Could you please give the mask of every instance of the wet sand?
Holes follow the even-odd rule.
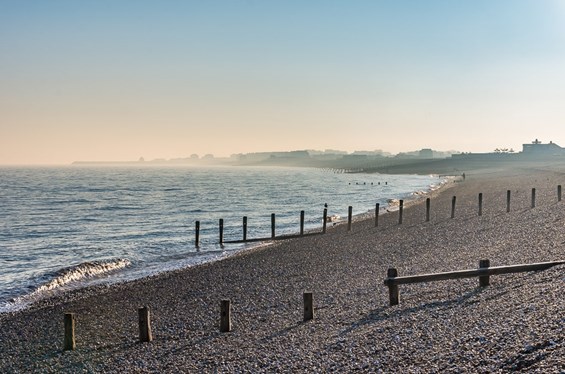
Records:
[[[398,211],[382,215],[376,228],[372,218],[354,223],[351,233],[341,224],[322,235],[282,241],[219,261],[119,285],[80,290],[41,302],[27,310],[0,316],[0,372],[344,372],[486,372],[521,370],[546,372],[565,372],[565,327],[564,265],[540,272],[492,276],[489,287],[479,288],[477,278],[400,286],[400,305],[388,306],[388,289],[382,284],[388,267],[395,267],[403,275],[476,268],[480,259],[490,259],[491,266],[565,260],[565,201],[557,202],[557,185],[565,185],[565,164],[539,165],[525,167],[502,165],[494,169],[465,170],[466,179],[431,194],[431,221],[425,223],[425,207],[422,199],[405,207],[402,226],[398,224]],[[138,343],[137,308],[150,306],[154,341],[150,343]],[[63,313],[76,313],[76,351],[63,352]],[[232,300],[232,333],[219,333],[220,302],[223,298]],[[315,320],[303,322],[302,292],[314,292]],[[483,215],[478,217],[478,195],[482,191],[484,199]],[[451,219],[451,196],[458,196],[455,218]],[[512,193],[511,212],[506,212],[506,190]],[[536,207],[531,209],[531,189],[536,187]]]

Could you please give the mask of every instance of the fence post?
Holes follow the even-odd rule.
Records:
[[[275,213],[272,213],[271,216],[271,238],[274,239],[275,239]]]
[[[380,205],[379,203],[376,203],[375,210],[375,227],[378,227],[378,219],[379,215]]]
[[[510,212],[511,200],[511,190],[507,190],[507,213]]]
[[[451,218],[454,218],[455,216],[456,198],[456,196],[453,196],[452,199],[451,216]]]
[[[478,215],[481,216],[482,216],[483,204],[483,194],[481,193],[479,193],[478,198],[478,202],[479,206]]]
[[[348,231],[351,231],[352,221],[352,206],[349,206],[348,209]]]
[[[152,342],[152,336],[150,320],[150,311],[149,307],[145,306],[138,309],[139,325],[139,338],[140,342]]]
[[[247,222],[248,220],[247,216],[244,216],[243,219],[243,241],[246,241],[247,239]]]
[[[401,199],[399,202],[399,224],[402,224],[403,220],[403,209],[404,201]]]
[[[535,208],[536,193],[536,189],[534,188],[532,188],[531,197],[531,208]]]
[[[303,294],[304,308],[304,321],[312,320],[314,318],[313,301],[313,297],[312,292],[304,292]]]
[[[397,305],[399,304],[399,290],[398,285],[394,285],[389,283],[388,285],[389,291],[389,302],[390,306]],[[389,268],[387,271],[387,277],[389,278],[393,278],[398,276],[398,274],[397,269],[393,268]]]
[[[70,350],[75,350],[76,346],[75,341],[75,317],[74,313],[64,313],[64,344],[63,348],[65,351]]]
[[[327,208],[324,208],[323,213],[323,224],[322,231],[325,235],[326,232],[327,218]]]
[[[428,198],[426,200],[426,222],[429,222],[430,220],[430,210],[431,200],[432,199]]]
[[[300,213],[300,235],[304,235],[304,227],[305,213],[303,209]]]
[[[200,221],[196,221],[195,224],[195,247],[199,247],[200,228]]]
[[[225,300],[221,300],[221,311],[220,328],[220,332],[230,332],[231,330],[231,309],[230,300],[228,299],[223,299]]]
[[[223,244],[223,235],[224,221],[223,219],[219,219],[219,243],[222,244]]]
[[[485,287],[489,285],[490,283],[490,279],[489,275],[484,275],[486,276],[479,276],[479,281],[480,287]],[[484,260],[480,260],[479,265],[479,269],[485,269],[490,267],[490,260],[486,259]]]
[[[557,187],[557,193],[558,201],[559,203],[562,199],[562,187],[563,186],[559,185]]]

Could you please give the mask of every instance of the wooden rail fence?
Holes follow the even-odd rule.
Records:
[[[304,210],[300,211],[300,221],[299,234],[294,234],[276,235],[276,217],[275,213],[271,213],[271,237],[248,238],[248,217],[244,216],[242,228],[243,238],[232,240],[224,240],[224,219],[219,219],[219,244],[230,243],[238,243],[255,242],[273,240],[279,240],[295,238],[302,236],[325,234],[327,230],[328,215],[327,204],[323,211],[321,231],[313,231],[306,233],[304,229],[305,215]],[[200,234],[201,226],[200,221],[195,221],[195,247],[200,247]],[[425,206],[425,222],[429,222],[431,213],[431,199],[426,197]],[[353,206],[348,206],[347,231],[352,231],[353,216],[352,218]],[[483,193],[478,193],[478,216],[482,216],[484,204]],[[399,224],[403,224],[404,200],[399,200],[398,219]],[[374,227],[379,227],[379,220],[380,204],[376,202],[374,214]],[[457,197],[453,196],[451,200],[451,219],[455,218],[456,207],[457,203]],[[511,190],[507,190],[506,197],[506,211],[508,214],[511,210]],[[536,207],[536,189],[532,187],[530,205],[532,209]],[[557,202],[562,201],[562,185],[557,185]]]
[[[436,281],[454,279],[460,279],[474,277],[479,277],[479,284],[482,288],[490,284],[489,276],[494,275],[544,270],[557,265],[565,264],[565,261],[558,261],[528,264],[511,265],[494,267],[490,267],[490,260],[481,260],[478,269],[463,270],[447,272],[417,275],[407,276],[398,276],[398,271],[394,268],[389,268],[384,283],[389,289],[389,303],[391,306],[399,304],[399,285],[404,284],[419,283]]]

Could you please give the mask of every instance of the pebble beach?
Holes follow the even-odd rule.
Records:
[[[465,171],[465,179],[459,177],[443,188],[405,203],[401,225],[398,210],[380,215],[377,228],[373,217],[354,222],[349,232],[345,223],[330,227],[326,234],[280,241],[242,252],[226,259],[116,285],[98,286],[74,291],[42,301],[23,311],[0,314],[0,373],[139,373],[326,372],[479,373],[516,371],[565,374],[565,264],[543,271],[491,276],[489,287],[479,287],[478,278],[400,285],[400,305],[389,306],[388,288],[383,283],[389,267],[397,268],[400,276],[478,268],[481,259],[489,259],[492,266],[565,260],[565,200],[557,201],[557,185],[565,185],[565,164],[555,164],[517,165]],[[76,350],[63,351],[63,313],[76,314]],[[138,308],[150,307],[153,342],[139,343]],[[220,301],[231,300],[232,331],[220,333]],[[314,320],[303,322],[303,292],[313,292]],[[431,219],[426,222],[425,197],[431,198]],[[478,215],[478,193],[483,193],[483,213]],[[455,215],[451,218],[452,196],[457,196]],[[511,190],[511,210],[507,212],[507,190]],[[532,187],[536,189],[535,207],[531,200]]]

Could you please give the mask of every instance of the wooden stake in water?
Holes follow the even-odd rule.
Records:
[[[274,239],[275,239],[275,213],[272,213],[271,216],[271,238]]]
[[[380,205],[379,203],[376,203],[375,210],[375,227],[378,227],[378,219],[379,215]]]
[[[219,219],[219,243],[222,244],[223,244],[223,237],[224,221],[223,219]]]
[[[138,309],[139,325],[139,338],[140,342],[152,342],[152,336],[150,320],[150,311],[149,307],[145,306]]]
[[[304,227],[305,213],[303,209],[300,213],[300,235],[304,235]]]
[[[453,196],[452,201],[451,218],[454,218],[455,216],[456,199],[456,196]]]
[[[195,246],[198,247],[199,247],[200,228],[200,221],[196,221],[195,224]]]
[[[323,224],[322,231],[325,235],[326,232],[327,218],[327,208],[324,208],[323,213]]]
[[[223,299],[225,300],[221,300],[221,308],[220,313],[221,311],[220,326],[220,332],[230,332],[232,327],[231,324],[231,309],[230,300],[228,299]]]
[[[247,239],[247,220],[248,220],[247,216],[244,216],[243,219],[243,241],[246,241]]]
[[[426,222],[429,222],[430,220],[430,210],[431,200],[432,199],[428,198],[426,200]]]
[[[482,216],[483,204],[483,194],[481,193],[479,193],[478,198],[479,209],[478,214],[480,216]]]
[[[349,206],[348,209],[348,231],[351,231],[352,221],[352,206]]]
[[[63,349],[66,351],[71,350],[75,350],[76,345],[75,342],[75,317],[74,313],[64,313],[64,344]]]

